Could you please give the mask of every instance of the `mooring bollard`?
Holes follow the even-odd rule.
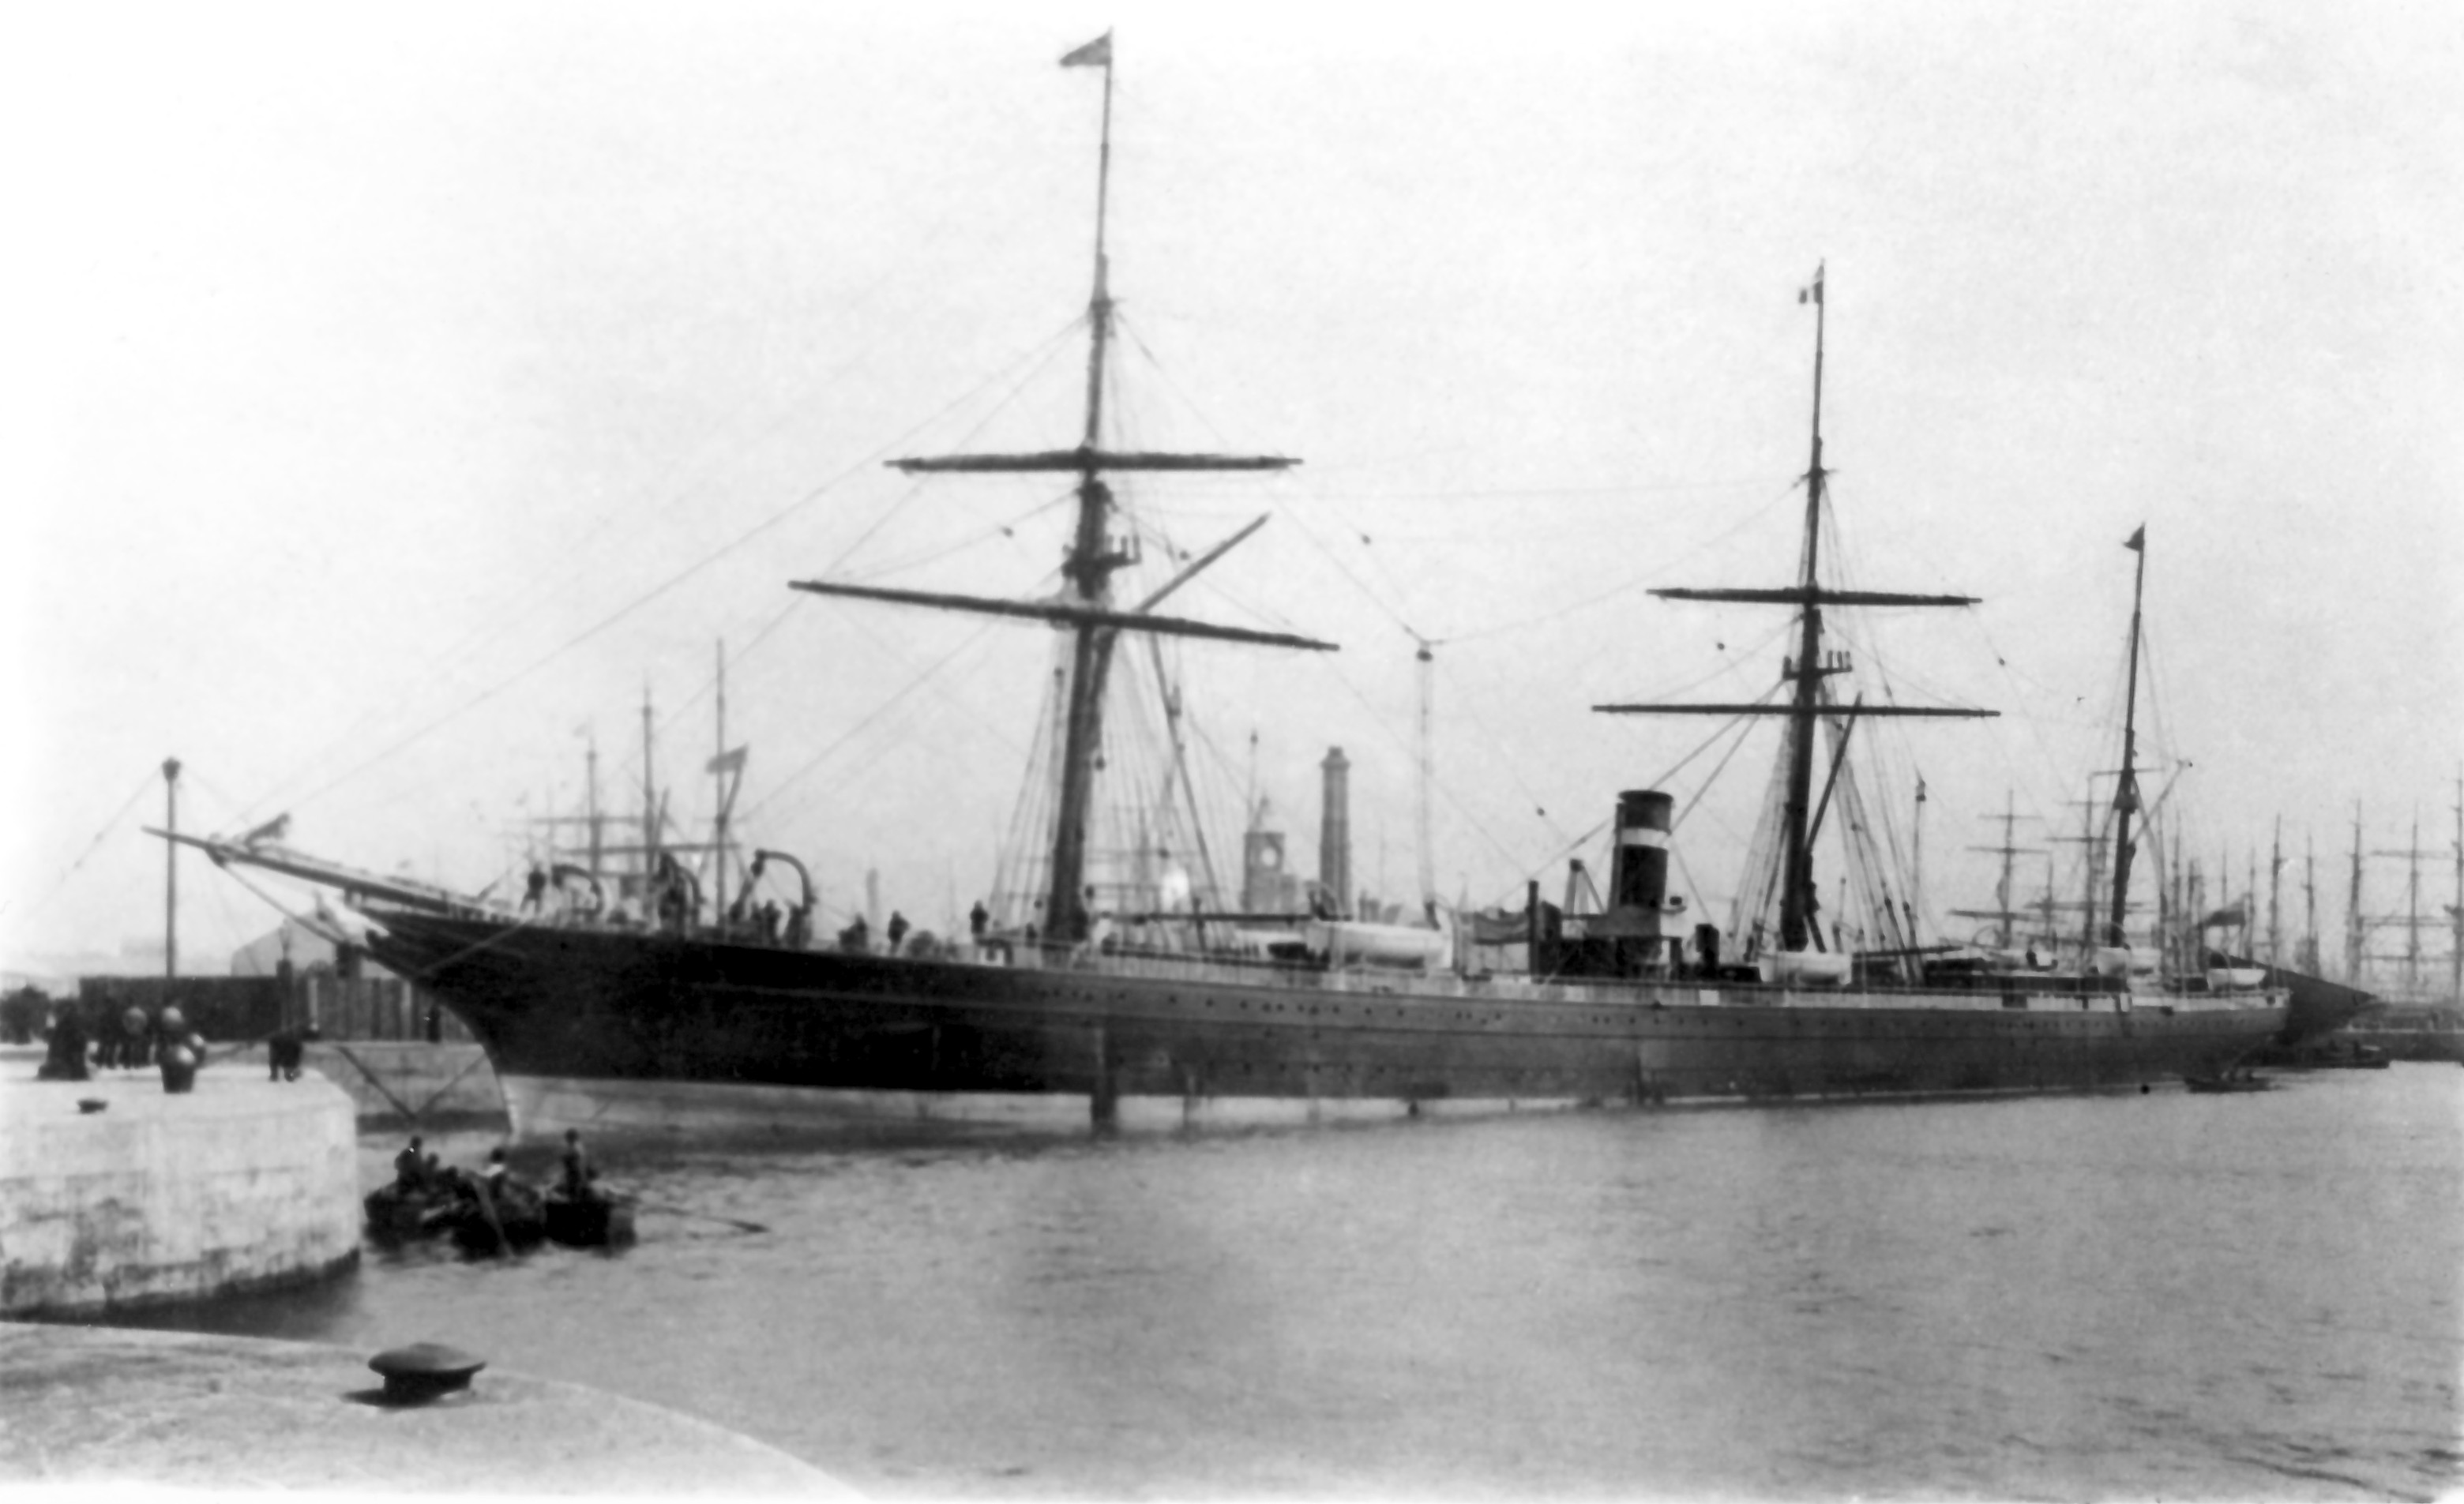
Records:
[[[485,1360],[443,1344],[423,1342],[380,1353],[370,1360],[367,1366],[384,1378],[385,1401],[397,1404],[423,1403],[468,1387],[476,1372],[486,1365]]]

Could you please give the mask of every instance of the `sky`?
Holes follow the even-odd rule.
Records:
[[[706,818],[723,643],[728,743],[752,748],[738,814],[759,842],[803,854],[840,912],[874,872],[885,901],[939,926],[989,888],[1049,668],[1047,632],[790,593],[799,578],[1025,597],[1051,593],[1067,512],[1045,481],[912,484],[880,463],[902,454],[1067,446],[1080,424],[1101,74],[1054,62],[1109,27],[1116,36],[1110,277],[1124,320],[1111,397],[1124,443],[1299,456],[1288,477],[1159,481],[1134,497],[1141,526],[1193,554],[1264,514],[1269,524],[1175,599],[1175,611],[1340,643],[1332,656],[1192,645],[1179,655],[1203,765],[1272,807],[1312,861],[1318,760],[1339,744],[1353,763],[1354,876],[1386,894],[1414,888],[1423,750],[1436,886],[1482,904],[1557,884],[1626,787],[1678,792],[1682,883],[1723,904],[1771,752],[1766,730],[1698,802],[1695,782],[1729,752],[1700,719],[1599,716],[1597,703],[1758,696],[1778,675],[1782,615],[1652,599],[1652,587],[1781,584],[1795,569],[1815,327],[1797,291],[1825,267],[1824,447],[1845,583],[1982,598],[1964,610],[1834,613],[1845,644],[1904,701],[2000,712],[1873,733],[1884,771],[1925,780],[1923,886],[1929,906],[1990,905],[2005,800],[2039,848],[2118,754],[2134,528],[2146,527],[2147,779],[2237,891],[2281,832],[2286,933],[2301,927],[2306,852],[2324,946],[2340,952],[2357,805],[2365,852],[2425,847],[2424,909],[2451,901],[2464,730],[2464,16],[2446,6],[1885,4],[1518,9],[1514,20],[1364,9],[656,7],[644,5],[56,7],[21,22],[0,86],[18,232],[7,251],[6,741],[0,755],[0,968],[160,966],[165,757],[181,759],[181,828],[231,833],[288,812],[297,847],[475,890],[519,863],[536,817],[577,811],[594,749],[604,802],[638,808],[646,695],[677,817]],[[181,966],[209,972],[280,917],[268,901],[192,859],[181,869]],[[2406,862],[2371,855],[2364,909],[2404,908]]]

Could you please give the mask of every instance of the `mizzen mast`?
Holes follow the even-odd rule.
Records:
[[[1796,605],[1800,611],[1796,655],[1782,667],[1792,690],[1787,702],[1594,706],[1602,713],[1676,713],[1788,716],[1779,944],[1785,951],[1823,947],[1814,917],[1818,907],[1812,857],[1815,829],[1812,782],[1816,721],[1826,714],[1862,716],[1990,718],[1999,712],[1972,708],[1829,704],[1822,683],[1828,676],[1848,671],[1845,655],[1823,655],[1821,612],[1825,606],[1964,606],[1977,603],[1977,598],[1827,589],[1816,579],[1821,513],[1826,490],[1820,415],[1824,348],[1824,272],[1819,265],[1812,284],[1799,292],[1799,301],[1815,306],[1817,321],[1810,457],[1798,580],[1793,586],[1760,589],[1656,588],[1650,594],[1671,599]]]
[[[1299,462],[1284,457],[1107,450],[1102,442],[1104,386],[1115,308],[1110,295],[1107,242],[1112,61],[1111,33],[1061,58],[1061,67],[1101,67],[1104,90],[1084,425],[1076,448],[1011,454],[965,454],[894,460],[889,465],[908,474],[1073,472],[1078,476],[1076,521],[1061,571],[1068,588],[1058,600],[1024,601],[812,581],[792,581],[792,588],[822,594],[1043,620],[1072,634],[1058,801],[1043,931],[1054,943],[1086,939],[1091,916],[1085,901],[1088,841],[1102,738],[1104,692],[1118,634],[1125,630],[1321,650],[1334,645],[1290,634],[1269,633],[1151,614],[1155,602],[1223,551],[1220,548],[1146,600],[1123,609],[1113,600],[1112,578],[1138,557],[1127,541],[1111,536],[1112,492],[1104,476],[1119,471],[1222,471],[1284,469]]]

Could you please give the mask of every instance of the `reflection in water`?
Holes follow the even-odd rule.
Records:
[[[506,1367],[599,1385],[729,1424],[888,1495],[1536,1494],[2427,1497],[2455,1489],[2464,1236],[2464,1072],[2421,1065],[2295,1078],[2272,1094],[1587,1115],[1009,1147],[671,1152],[607,1165],[646,1204],[636,1248],[468,1261],[445,1244],[370,1250],[360,1274],[318,1290],[184,1310],[151,1323],[379,1347],[428,1339],[469,1348]],[[394,1141],[363,1145],[366,1183],[386,1178]],[[469,1165],[488,1144],[466,1136],[431,1145]]]

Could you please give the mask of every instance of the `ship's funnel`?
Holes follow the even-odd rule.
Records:
[[[1665,892],[1673,796],[1657,791],[1625,791],[1619,796],[1615,825],[1615,846],[1607,914],[1591,927],[1594,933],[1626,938],[1659,938]]]

